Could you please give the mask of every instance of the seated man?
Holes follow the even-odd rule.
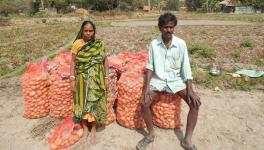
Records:
[[[196,149],[192,142],[192,136],[197,120],[199,108],[201,104],[200,99],[193,90],[192,85],[192,74],[189,60],[188,55],[187,47],[185,41],[173,35],[174,29],[177,24],[177,18],[173,14],[169,13],[165,13],[159,17],[158,24],[161,35],[152,41],[149,47],[149,55],[147,67],[147,72],[144,92],[141,100],[143,116],[148,130],[148,135],[141,140],[137,145],[137,149],[141,150],[146,148],[149,143],[153,142],[155,135],[152,122],[152,117],[150,109],[150,106],[152,102],[156,97],[159,92],[166,92],[170,94],[178,94],[188,105],[190,109],[188,113],[186,131],[185,135],[184,140],[181,141],[181,145],[184,149],[188,150],[192,150]]]

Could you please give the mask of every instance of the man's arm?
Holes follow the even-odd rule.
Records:
[[[146,69],[146,77],[144,85],[145,89],[145,93],[146,92],[150,90],[150,81],[153,75],[153,71],[148,69]]]
[[[193,105],[194,108],[199,108],[197,107],[201,104],[200,99],[193,90],[192,83],[192,78],[193,80],[192,74],[189,58],[186,43],[185,45],[185,41],[183,45],[184,52],[182,62],[182,71],[185,83],[186,83],[186,92],[187,92],[186,94],[188,101],[189,104]]]

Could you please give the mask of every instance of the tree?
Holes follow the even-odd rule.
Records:
[[[17,13],[17,14],[21,12],[25,12],[29,11],[30,7],[29,6],[29,1],[27,0],[0,0],[0,13],[7,17],[9,14],[13,13]]]
[[[263,13],[264,9],[264,1],[262,0],[255,0],[255,2],[253,4],[254,8],[259,9],[261,9]]]
[[[67,8],[68,4],[68,0],[57,0],[53,1],[55,2],[55,8],[56,8],[58,13],[60,13],[62,10]]]

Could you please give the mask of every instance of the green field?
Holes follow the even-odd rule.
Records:
[[[174,12],[180,20],[191,20],[195,22],[195,20],[221,20],[227,21],[227,25],[204,26],[177,26],[175,34],[185,40],[189,48],[195,83],[202,85],[206,87],[213,88],[217,86],[223,89],[230,88],[249,90],[253,87],[262,88],[264,84],[263,77],[256,79],[233,78],[225,73],[232,73],[237,68],[264,70],[264,36],[264,28],[263,24],[264,18],[263,14],[238,15],[236,14],[211,14]],[[88,16],[78,16],[71,15],[69,16],[51,17],[46,19],[46,23],[42,23],[42,18],[11,18],[11,24],[8,26],[1,26],[0,31],[0,58],[0,79],[18,75],[22,73],[26,63],[40,58],[43,56],[48,56],[52,57],[60,48],[70,43],[75,37],[79,29],[81,21]],[[111,21],[121,21],[125,19],[156,20],[160,13],[148,13],[136,12],[134,13],[125,13],[122,15],[110,15],[106,13],[100,13],[95,16],[89,16],[95,20],[98,29],[97,36],[103,39],[110,53],[115,54],[125,50],[134,51],[146,51],[149,43],[155,36],[159,35],[159,31],[157,27],[146,27],[142,26],[136,27],[115,27],[111,25]],[[216,64],[222,71],[221,77],[214,77],[209,74],[209,68]],[[247,22],[251,22],[253,25],[228,25],[228,21],[234,21],[234,20]]]

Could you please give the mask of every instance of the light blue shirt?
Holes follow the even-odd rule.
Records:
[[[186,82],[189,78],[191,80],[193,79],[189,60],[187,47],[185,41],[173,35],[172,42],[168,49],[166,47],[162,40],[161,36],[160,36],[153,40],[149,46],[149,51],[148,62],[146,68],[152,71],[153,71],[153,75],[150,81],[150,85],[161,91],[166,87],[168,86],[174,94],[175,93],[186,88]]]

